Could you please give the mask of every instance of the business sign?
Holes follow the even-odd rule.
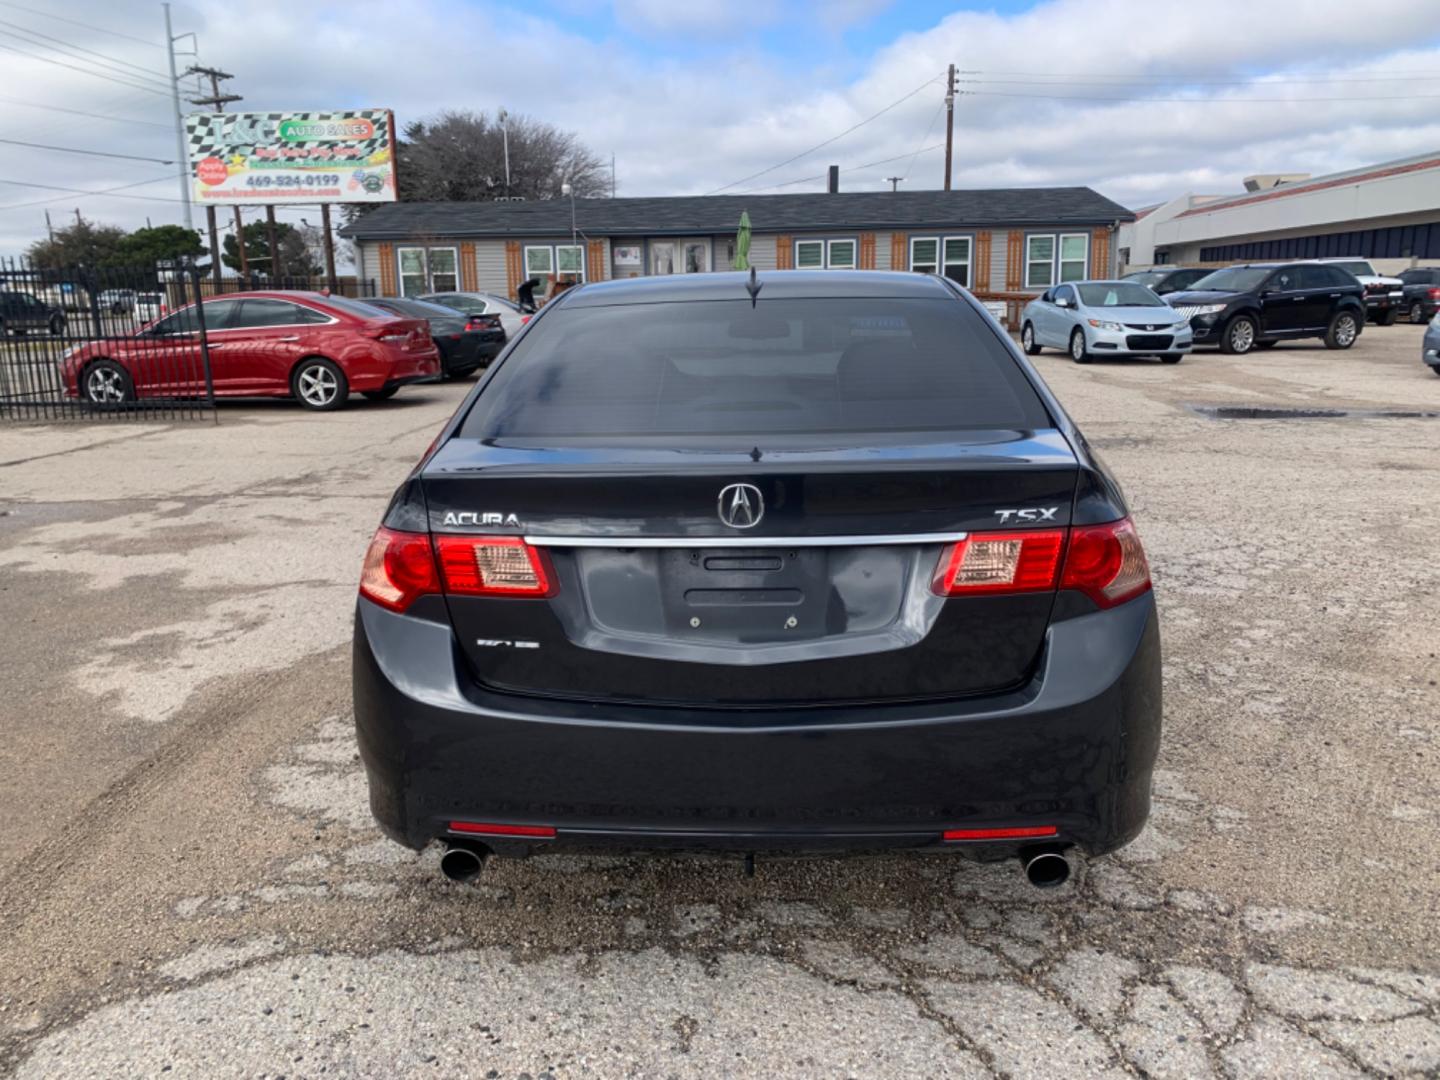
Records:
[[[395,202],[394,117],[388,109],[335,112],[193,113],[185,117],[193,198],[199,203],[224,204],[303,202]]]

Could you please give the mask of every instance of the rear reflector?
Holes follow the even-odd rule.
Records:
[[[452,821],[448,823],[448,831],[468,834],[515,837],[525,837],[550,839],[556,837],[556,830],[552,827],[471,822],[463,821]]]
[[[1113,607],[1151,589],[1151,582],[1146,557],[1134,526],[1128,518],[1102,525],[1071,528],[1060,588],[1084,592],[1101,608]]]
[[[479,537],[452,535],[436,535],[435,542],[446,592],[453,595],[486,596],[547,597],[553,595],[553,577],[542,554],[519,537]]]
[[[935,593],[948,596],[990,593],[1012,593],[1055,590],[1065,539],[1064,530],[1038,530],[1011,533],[985,532],[975,533],[953,545],[942,558],[933,586]]]
[[[1027,827],[987,828],[973,829],[955,829],[943,831],[943,841],[950,841],[996,840],[1053,837],[1059,834],[1056,826],[1033,826]]]
[[[395,531],[383,527],[378,529],[366,553],[360,586],[360,594],[392,611],[403,612],[418,596],[440,592],[440,582],[428,535]]]

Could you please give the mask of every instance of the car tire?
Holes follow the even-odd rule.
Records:
[[[59,337],[64,334],[66,327],[66,319],[62,316],[58,314],[49,319],[49,332],[52,337]]]
[[[1332,318],[1324,336],[1325,346],[1330,349],[1349,349],[1360,334],[1360,325],[1356,316],[1351,311],[1340,311]]]
[[[1413,324],[1425,324],[1428,320],[1425,315],[1423,304],[1418,301],[1414,301],[1410,306],[1408,310],[1408,319]]]
[[[1166,364],[1176,364],[1180,362],[1184,359],[1185,354],[1181,353],[1160,354],[1161,361]]]
[[[1069,346],[1069,354],[1073,362],[1080,364],[1085,364],[1090,362],[1092,358],[1086,346],[1083,330],[1076,328],[1072,333]]]
[[[377,390],[367,391],[363,391],[362,395],[366,398],[373,401],[383,401],[391,398],[398,392],[399,386],[393,386]]]
[[[1232,319],[1225,327],[1220,340],[1220,348],[1223,353],[1234,355],[1246,355],[1253,349],[1256,341],[1256,324],[1254,319],[1247,315],[1240,315]]]
[[[1375,321],[1378,325],[1385,326],[1391,326],[1395,324],[1398,318],[1399,312],[1397,308],[1391,307],[1377,317]]]
[[[86,366],[79,377],[78,390],[81,399],[88,407],[96,409],[110,409],[119,408],[135,401],[136,397],[133,381],[124,367],[112,360],[99,359]]]
[[[316,411],[331,411],[341,408],[346,402],[349,393],[348,382],[342,370],[332,361],[318,357],[310,357],[297,364],[292,374],[291,383],[292,394],[303,407]]]
[[[1022,326],[1021,343],[1026,354],[1033,356],[1041,353],[1042,347],[1036,342],[1033,325],[1028,321]]]

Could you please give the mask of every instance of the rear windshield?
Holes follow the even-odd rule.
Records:
[[[350,298],[331,295],[324,297],[322,302],[327,306],[347,313],[354,317],[366,319],[385,319],[394,317],[394,313]]]
[[[1142,284],[1127,282],[1117,282],[1098,284],[1082,284],[1077,286],[1082,302],[1088,307],[1161,307],[1168,306],[1155,294]]]
[[[453,309],[439,304],[405,299],[385,298],[366,302],[366,306],[380,308],[387,314],[399,313],[405,316],[430,320],[438,319],[459,321],[461,315]]]
[[[1330,265],[1340,268],[1356,276],[1376,276],[1372,267],[1368,262],[1361,260],[1354,261],[1331,263]]]
[[[1165,271],[1136,271],[1123,276],[1123,280],[1132,281],[1147,286],[1152,286],[1160,282],[1167,276]]]
[[[753,306],[748,299],[561,308],[543,317],[518,343],[479,398],[461,429],[461,436],[496,440],[568,437],[827,435],[835,433],[943,431],[961,429],[1035,429],[1053,426],[1044,405],[995,331],[970,307],[956,301],[883,298],[764,300]]]

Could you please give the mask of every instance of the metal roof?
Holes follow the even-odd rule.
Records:
[[[940,228],[1110,225],[1135,218],[1130,211],[1086,187],[870,192],[575,199],[575,225],[583,234],[604,236],[707,235],[734,232],[742,211],[748,212],[756,233]],[[570,199],[524,202],[383,203],[339,230],[342,236],[362,240],[444,237],[514,237],[570,234],[571,225]]]

